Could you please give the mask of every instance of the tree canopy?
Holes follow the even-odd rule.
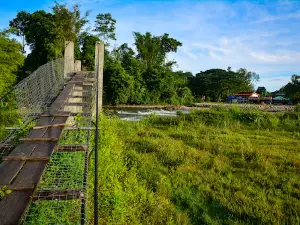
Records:
[[[70,10],[65,6],[56,2],[52,8],[52,12],[47,12],[43,10],[39,10],[32,13],[22,11],[18,12],[17,17],[9,22],[10,27],[15,28],[14,34],[25,38],[26,43],[30,48],[31,51],[26,58],[22,73],[20,74],[20,80],[40,66],[48,62],[49,60],[63,56],[64,46],[64,42],[67,40],[76,42],[78,41],[78,37],[84,25],[88,22],[86,18],[88,14],[87,12],[83,17],[77,4]]]
[[[16,41],[16,40],[9,38],[9,31],[1,31],[0,34],[0,97],[2,97],[12,86],[16,81],[16,75],[18,70],[23,64],[24,58],[25,58],[22,53],[22,48],[21,44]]]
[[[198,73],[195,77],[190,77],[190,86],[192,91],[195,96],[202,96],[202,95],[210,97],[214,101],[219,101],[225,98],[230,95],[234,94],[241,91],[253,91],[253,82],[258,81],[259,77],[256,73],[248,71],[242,68],[237,71],[233,71],[229,68],[228,70],[218,69],[212,69],[202,72]]]
[[[109,40],[116,40],[115,29],[116,20],[112,18],[111,14],[110,13],[102,14],[101,13],[96,16],[95,27],[94,31],[97,32],[98,36],[103,39],[107,44]]]
[[[293,76],[292,74],[291,80],[288,84],[283,87],[281,91],[282,91],[288,96],[296,102],[300,102],[300,76],[295,74]]]

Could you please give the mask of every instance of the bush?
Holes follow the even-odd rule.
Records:
[[[294,111],[296,112],[300,112],[300,104],[299,102],[296,106]]]

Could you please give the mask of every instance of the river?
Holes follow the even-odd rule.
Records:
[[[113,109],[117,112],[121,120],[134,121],[138,121],[152,114],[154,114],[158,116],[177,116],[177,111],[181,111],[183,113],[189,113],[189,111],[187,110],[171,110],[157,109],[137,108],[117,108]]]

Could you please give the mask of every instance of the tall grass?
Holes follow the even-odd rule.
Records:
[[[255,111],[243,111],[235,109],[219,109],[208,111],[196,111],[190,114],[171,118],[152,116],[140,122],[128,122],[113,118],[109,119],[102,116],[101,120],[99,176],[99,208],[101,224],[299,224],[300,200],[300,155],[300,139],[295,138],[299,132],[299,113],[272,114]]]

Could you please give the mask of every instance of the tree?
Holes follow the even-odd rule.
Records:
[[[93,30],[97,32],[99,37],[103,39],[106,43],[110,40],[116,40],[115,31],[116,27],[115,29],[116,20],[112,18],[111,14],[109,13],[105,13],[107,14],[99,14],[96,16],[95,27],[95,29]]]
[[[241,91],[253,91],[253,83],[259,79],[259,75],[253,72],[250,72],[245,69],[240,69],[236,72],[229,70],[215,69],[211,69],[206,71],[196,74],[196,77],[191,77],[190,80],[191,81],[190,86],[195,96],[199,96],[204,95],[209,97],[213,99],[213,101],[219,101],[225,98],[229,95],[234,94]]]
[[[133,91],[133,84],[134,82],[133,77],[126,73],[126,72],[119,62],[112,62],[107,65],[106,66],[104,72],[104,85],[105,97],[106,101],[111,103],[114,104],[127,103],[132,95]]]
[[[256,93],[260,94],[263,98],[265,96],[267,95],[267,91],[265,87],[258,87],[256,91]]]
[[[25,28],[28,27],[29,24],[28,24],[30,16],[31,16],[30,13],[24,11],[20,11],[17,15],[17,17],[11,21],[9,22],[9,26],[15,28],[13,32],[13,34],[17,35],[22,37],[22,49],[23,53],[25,52],[24,47],[25,49]]]
[[[0,96],[2,96],[15,84],[16,80],[16,75],[18,70],[20,66],[22,66],[24,59],[25,58],[22,53],[22,45],[15,40],[9,38],[9,31],[1,31],[0,34]]]
[[[300,102],[300,76],[295,74],[291,76],[291,82],[290,82],[281,89],[285,94],[296,102]]]
[[[30,46],[31,52],[27,57],[22,71],[20,77],[21,79],[32,72],[40,66],[48,62],[49,60],[63,56],[64,46],[64,42],[68,40],[76,42],[79,34],[82,28],[87,22],[86,17],[88,14],[87,12],[83,18],[77,5],[74,5],[72,10],[70,10],[64,5],[57,3],[52,8],[52,13],[48,13],[43,10],[36,11],[32,14],[22,11],[17,14],[16,18],[10,21],[10,26],[16,29],[15,35],[25,36],[26,43]]]
[[[173,52],[177,52],[178,47],[183,44],[175,39],[169,37],[169,34],[165,34],[161,36],[152,36],[151,32],[146,32],[144,35],[138,32],[133,33],[135,40],[135,45],[138,53],[137,58],[141,60],[144,64],[146,70],[150,70],[154,68],[163,67],[170,69],[175,62],[172,61],[166,62],[166,58],[168,53]]]
[[[85,66],[87,70],[94,70],[95,60],[95,45],[98,40],[99,42],[99,38],[95,36],[91,36],[91,35],[83,38],[82,43],[82,50],[81,57],[83,65]]]

